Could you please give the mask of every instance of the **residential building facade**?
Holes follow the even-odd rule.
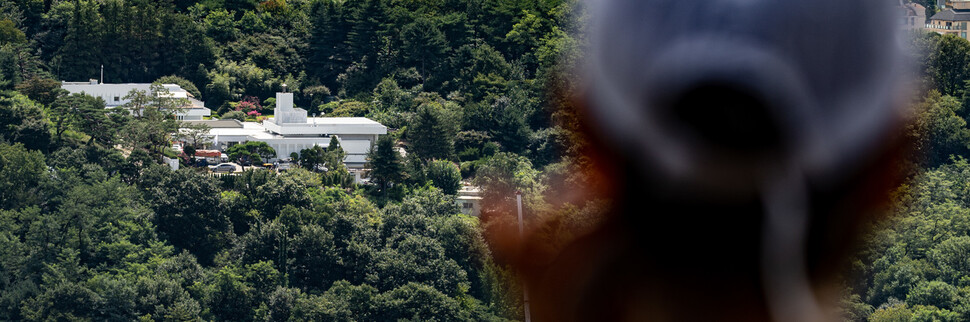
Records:
[[[927,26],[925,6],[914,3],[900,3],[899,9],[902,17],[901,24],[903,30],[910,31],[914,31],[923,29]]]
[[[925,26],[926,30],[935,32],[941,34],[949,34],[954,35],[968,40],[968,30],[970,26],[970,1],[966,0],[956,0],[954,1],[947,1],[943,2],[942,7],[938,5],[940,9],[936,14],[929,18],[929,22]]]
[[[71,93],[83,93],[92,96],[101,98],[105,103],[107,108],[116,108],[131,101],[125,97],[133,90],[142,91],[146,93],[151,93],[151,84],[144,83],[105,84],[93,79],[88,82],[62,82],[61,88],[66,90]],[[188,103],[176,112],[176,117],[180,120],[203,120],[205,116],[211,116],[211,110],[205,107],[204,103],[196,98],[178,85],[174,84],[161,84],[168,92],[167,97],[183,99]]]

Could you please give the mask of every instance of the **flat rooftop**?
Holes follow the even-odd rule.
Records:
[[[183,121],[183,123],[192,124],[203,124],[208,125],[211,129],[222,128],[244,128],[243,123],[237,120],[233,119],[222,119],[218,120],[212,120],[190,121]]]
[[[284,135],[301,135],[330,134],[379,135],[387,134],[387,127],[377,122],[367,118],[361,117],[317,117],[315,118],[307,118],[306,123],[285,123],[277,124],[274,118],[267,119],[262,124],[268,131]]]
[[[216,136],[244,136],[251,137],[255,139],[280,139],[284,138],[283,136],[267,132],[263,126],[255,122],[239,122],[235,120],[230,120],[240,125],[237,127],[212,127],[209,133]]]
[[[379,125],[384,126],[380,123],[375,121],[368,118],[362,117],[312,117],[307,119],[312,121],[321,122],[335,124],[368,124]]]
[[[368,125],[383,126],[382,124],[365,117],[308,117],[306,124],[298,123],[285,123],[281,126],[289,126],[293,125],[295,126],[314,125],[312,124],[321,125]],[[271,118],[266,121],[272,121],[275,125],[275,119]]]

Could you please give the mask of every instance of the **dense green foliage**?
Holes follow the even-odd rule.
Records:
[[[967,264],[967,255],[970,249],[970,190],[965,189],[970,176],[970,165],[962,158],[951,163],[921,172],[911,185],[904,186],[898,191],[894,211],[898,215],[879,226],[879,230],[870,237],[864,250],[852,264],[850,273],[858,277],[849,281],[847,287],[848,296],[842,299],[847,319],[879,321],[897,321],[889,317],[893,315],[907,315],[904,320],[917,319],[919,315],[948,316],[945,321],[956,321],[970,315],[970,268]]]
[[[55,79],[78,81],[100,77],[102,64],[106,83],[157,82],[178,84],[226,118],[253,121],[272,110],[275,94],[285,82],[297,105],[316,115],[367,116],[393,128],[403,147],[423,160],[444,159],[468,165],[462,168],[464,178],[472,176],[476,167],[497,151],[526,155],[538,168],[561,161],[568,131],[552,120],[569,120],[565,102],[545,90],[570,87],[563,66],[571,66],[580,43],[568,34],[577,29],[581,6],[570,0],[401,2],[386,0],[348,1],[320,0],[218,1],[78,0],[20,0],[4,2],[0,11],[3,40],[0,55],[0,89],[16,89],[46,107],[57,98]],[[85,139],[102,141],[106,144],[136,141],[154,155],[165,154],[160,137],[142,121],[129,127],[96,120],[102,131],[91,131]],[[60,140],[73,116],[68,113],[53,113],[55,140]],[[83,104],[75,99],[68,112]],[[44,125],[30,124],[24,131]]]
[[[106,83],[162,81],[178,84],[221,113],[231,111],[230,104],[252,97],[255,102],[267,102],[284,82],[296,96],[296,104],[312,112],[375,117],[397,128],[413,122],[423,128],[410,132],[418,142],[438,133],[452,134],[441,146],[429,146],[427,157],[452,157],[450,140],[458,130],[485,131],[511,152],[522,153],[536,139],[531,132],[552,125],[542,108],[552,108],[540,89],[558,80],[553,75],[561,55],[577,46],[565,31],[575,29],[575,3],[561,0],[402,2],[383,0],[351,1],[315,0],[228,1],[197,1],[95,0],[61,1],[19,0],[5,3],[0,11],[0,31],[12,63],[21,67],[2,71],[7,88],[35,76],[74,81],[99,78],[102,64]]]
[[[525,192],[528,224],[562,218],[540,236],[560,245],[582,231],[604,204],[597,201],[582,205],[546,201],[546,194],[583,185],[582,166],[565,100],[544,93],[568,86],[563,68],[573,59],[578,42],[567,34],[576,28],[574,1],[554,0],[405,2],[385,0],[201,0],[13,0],[0,3],[0,320],[233,320],[500,320],[521,318],[520,292],[512,271],[497,259],[482,235],[509,222],[508,197],[514,189]],[[56,80],[79,81],[100,77],[102,64],[105,83],[177,83],[223,117],[251,121],[273,110],[275,94],[285,82],[297,105],[316,115],[370,117],[392,128],[378,143],[369,160],[373,185],[358,186],[341,161],[345,154],[336,139],[327,147],[312,147],[294,156],[303,168],[280,174],[263,170],[220,176],[187,166],[174,172],[159,164],[162,156],[176,157],[170,146],[174,138],[186,142],[186,154],[206,145],[205,128],[179,123],[171,113],[184,103],[157,94],[164,89],[156,84],[149,93],[132,91],[124,107],[107,110],[98,98],[67,94]],[[486,209],[482,219],[461,216],[453,198],[463,181],[477,181],[496,206]],[[276,156],[269,148],[250,141],[227,150],[231,158],[251,164]]]
[[[78,164],[72,155],[86,151],[66,147],[49,156],[17,145],[0,144],[0,202],[0,243],[4,250],[0,263],[0,300],[2,319],[138,319],[200,318],[238,321],[269,318],[334,319],[373,317],[380,320],[416,317],[491,320],[514,316],[502,290],[501,268],[494,265],[473,218],[460,216],[454,202],[436,189],[415,190],[403,201],[380,209],[357,192],[321,185],[319,177],[300,169],[277,176],[263,170],[219,179],[188,169],[173,172],[162,166],[147,164],[129,186],[122,179],[121,170],[136,157],[110,157],[118,152],[108,150],[96,151],[101,158]]]
[[[892,216],[887,220],[874,223],[873,230],[849,267],[842,299],[843,318],[855,321],[960,321],[970,318],[970,266],[967,261],[970,250],[970,195],[967,184],[970,180],[970,166],[964,158],[970,153],[970,131],[967,121],[970,116],[970,91],[970,42],[957,37],[932,34],[917,34],[913,42],[923,75],[921,82],[927,90],[911,104],[915,119],[904,132],[915,144],[909,183],[899,188],[893,195]]]

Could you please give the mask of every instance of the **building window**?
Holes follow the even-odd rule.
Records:
[[[118,96],[114,96],[113,99],[114,102],[118,102],[120,101],[120,97]]]
[[[473,208],[473,204],[471,203],[465,202],[462,204],[462,208],[465,209],[471,209]]]
[[[961,37],[967,39],[967,32],[961,32]]]

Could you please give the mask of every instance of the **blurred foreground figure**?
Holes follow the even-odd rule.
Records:
[[[534,321],[617,320],[708,321],[820,321],[837,319],[838,286],[834,278],[859,233],[860,221],[877,213],[899,177],[897,161],[904,151],[896,136],[905,120],[899,108],[906,102],[904,58],[890,1],[711,0],[707,1],[614,0],[590,2],[589,47],[585,69],[582,117],[593,143],[594,155],[610,183],[604,192],[615,203],[603,226],[566,248],[551,265],[529,266],[529,245],[519,257],[529,289]]]

